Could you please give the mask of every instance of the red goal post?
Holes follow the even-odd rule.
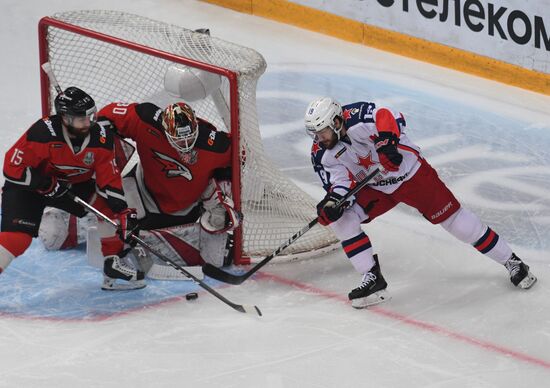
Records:
[[[266,67],[264,58],[254,50],[191,30],[135,15],[114,11],[94,11],[65,12],[41,19],[39,23],[39,45],[40,65],[46,62],[50,63],[61,87],[77,86],[91,94],[100,108],[112,102],[154,102],[161,107],[178,100],[186,99],[196,111],[197,115],[213,123],[217,128],[231,133],[232,145],[232,172],[233,198],[237,209],[244,214],[243,224],[235,231],[235,264],[246,264],[253,258],[268,255],[284,240],[314,217],[315,201],[279,172],[265,156],[259,130],[256,109],[256,84]],[[167,86],[168,75],[189,69],[200,74],[214,74],[221,77],[215,91],[207,91],[201,100],[190,101]],[[336,242],[335,237],[325,229],[317,227],[284,253],[294,256],[307,255],[331,248]],[[56,93],[45,73],[41,71],[42,114],[47,116],[53,112],[53,103]]]

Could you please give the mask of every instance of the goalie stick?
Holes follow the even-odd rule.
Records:
[[[223,282],[235,285],[241,284],[275,257],[318,223],[318,218],[316,218],[292,236],[280,246],[272,253],[266,257],[247,272],[240,274],[233,274],[225,271],[207,262],[202,268],[204,274],[210,277]],[[381,171],[377,168],[351,190],[341,199],[336,203],[335,207],[337,208],[343,205],[350,197],[354,195],[367,185],[369,181],[377,175]]]
[[[135,242],[139,244],[144,248],[175,269],[179,271],[192,280],[198,285],[217,298],[237,311],[244,313],[257,314],[262,317],[260,309],[256,306],[244,305],[240,305],[232,302],[192,274],[169,258],[157,251],[147,243],[133,233],[130,238]],[[72,198],[72,200],[81,205],[111,225],[118,229],[119,225],[97,209],[69,191],[68,195]]]

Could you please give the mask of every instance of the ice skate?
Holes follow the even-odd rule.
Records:
[[[513,253],[511,257],[504,265],[508,270],[510,274],[510,279],[513,284],[518,287],[524,289],[528,289],[532,287],[538,279],[529,271],[529,266],[525,264],[522,260]]]
[[[144,272],[137,270],[126,263],[123,259],[116,255],[114,255],[105,257],[104,266],[104,281],[102,287],[103,290],[132,290],[144,288],[146,285],[144,278]]]
[[[391,297],[386,290],[387,284],[381,273],[379,263],[376,255],[374,255],[375,265],[372,269],[363,276],[362,283],[360,286],[352,290],[348,295],[349,300],[352,302],[352,307],[359,309],[379,304],[392,298]]]

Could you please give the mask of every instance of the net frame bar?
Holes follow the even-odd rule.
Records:
[[[44,17],[39,21],[38,28],[39,52],[39,63],[42,115],[46,116],[50,114],[51,103],[50,98],[50,83],[47,75],[41,69],[41,65],[49,60],[48,55],[48,43],[47,38],[48,28],[53,27],[116,45],[148,55],[157,57],[183,65],[214,73],[227,78],[229,84],[230,126],[232,146],[232,193],[236,209],[241,212],[241,167],[239,117],[238,78],[236,72],[221,67],[187,58],[112,36],[48,17]],[[250,258],[243,255],[243,228],[241,224],[234,232],[234,263],[239,265],[250,264]]]

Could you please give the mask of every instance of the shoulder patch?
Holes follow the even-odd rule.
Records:
[[[364,123],[374,122],[372,115],[375,108],[375,104],[371,102],[366,102],[362,101],[342,106],[343,112],[343,118],[347,128],[349,128],[354,125],[360,122],[366,122]]]
[[[108,131],[105,127],[95,123],[90,129],[90,142],[88,146],[91,147],[103,148],[111,150],[114,148],[114,135],[113,131]]]
[[[63,141],[62,132],[61,120],[59,116],[53,115],[54,116],[45,117],[37,121],[28,129],[27,134],[27,140],[29,141],[41,143],[47,143],[53,141]]]
[[[324,154],[326,150],[322,145],[315,141],[314,141],[312,145],[311,152],[311,161],[314,166],[315,171],[317,171],[317,167],[318,168],[322,169],[322,164],[321,162],[323,158]]]
[[[229,148],[231,144],[231,140],[229,136],[226,132],[217,131],[217,129],[210,123],[202,119],[198,119],[199,124],[198,128],[199,132],[198,138],[195,144],[195,147],[208,151],[219,153],[225,153]]]
[[[141,120],[146,123],[159,130],[164,131],[164,129],[162,125],[162,121],[161,117],[162,115],[163,109],[152,103],[142,103],[135,106],[136,113]]]
[[[320,161],[322,158],[326,150],[323,146],[323,145],[316,141],[312,142],[311,153],[312,158],[318,159]]]
[[[343,147],[342,149],[337,152],[334,156],[335,159],[338,159],[343,153],[347,151],[347,147]]]

